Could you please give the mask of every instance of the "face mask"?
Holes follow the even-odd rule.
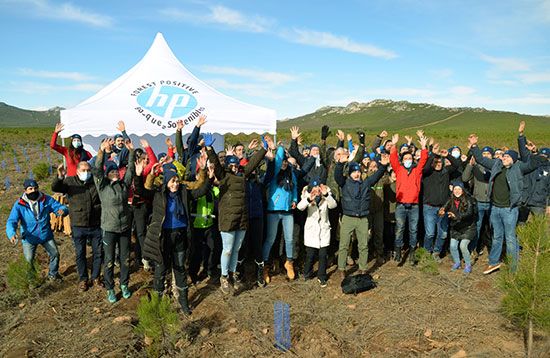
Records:
[[[26,195],[28,199],[34,201],[38,199],[39,195],[39,191],[35,191],[31,193],[27,193]]]
[[[402,162],[404,163],[403,164],[406,169],[409,169],[412,165],[412,160],[406,160]]]
[[[459,151],[454,151],[450,154],[455,158],[458,159],[461,155]]]
[[[72,144],[74,148],[80,148],[82,145],[81,141],[79,140],[72,140]]]
[[[88,181],[90,179],[91,175],[91,173],[89,172],[78,172],[77,174],[79,179],[84,182]]]

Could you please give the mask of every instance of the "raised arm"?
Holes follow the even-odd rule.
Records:
[[[338,162],[335,167],[334,174],[334,178],[337,184],[341,187],[342,187],[345,185],[346,181],[346,179],[343,174],[344,168],[344,163],[340,162]]]
[[[52,135],[50,143],[50,148],[63,155],[67,155],[67,148],[59,145],[57,144],[58,134],[63,130],[64,126],[62,123],[57,123],[53,132]]]
[[[51,188],[53,192],[61,193],[66,194],[68,193],[68,187],[65,183],[64,181],[66,173],[66,171],[63,164],[60,164],[57,168],[57,175],[52,183]]]
[[[214,166],[214,172],[215,176],[218,180],[222,180],[225,176],[225,171],[220,162],[218,157],[212,147],[207,147],[207,155],[208,159]]]

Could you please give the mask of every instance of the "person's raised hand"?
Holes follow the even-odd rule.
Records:
[[[121,132],[125,131],[125,125],[124,120],[123,122],[122,120],[118,122],[117,125],[116,129]]]
[[[324,184],[320,184],[320,190],[322,194],[322,195],[326,195],[327,194],[329,190],[327,186]]]
[[[299,131],[299,127],[297,126],[292,126],[290,130],[291,134],[291,138],[292,140],[296,140],[301,134]]]
[[[343,142],[345,138],[345,133],[341,130],[337,130],[336,136],[338,139],[338,140]]]
[[[134,150],[134,146],[131,140],[126,140],[124,143],[127,149],[130,151]]]
[[[271,136],[266,134],[265,136],[264,134],[264,139],[268,145],[268,148],[271,150],[275,150],[276,148],[275,144],[272,137]]]
[[[422,130],[417,130],[416,133],[417,137],[420,138],[424,136],[424,131]]]
[[[400,134],[396,133],[392,135],[392,140],[390,141],[394,144],[392,145],[397,145],[397,144],[399,140],[399,135]]]
[[[176,123],[176,129],[177,131],[181,131],[183,129],[184,125],[185,125],[183,120],[178,120]]]
[[[60,163],[57,168],[58,178],[64,178],[66,174],[66,170],[63,163]]]
[[[379,163],[383,165],[388,165],[390,162],[390,158],[389,154],[385,153],[383,154],[381,154],[380,158]]]
[[[149,147],[150,147],[150,146],[147,140],[142,138],[142,139],[139,140],[140,144],[143,149],[145,149]]]
[[[426,149],[428,141],[428,138],[425,136],[423,136],[419,138],[419,143],[420,141],[421,147],[422,149]]]
[[[172,148],[174,146],[172,141],[170,137],[166,137],[165,142],[168,148]]]
[[[383,130],[378,136],[382,139],[388,136],[388,132],[385,130]]]
[[[520,121],[518,129],[519,134],[522,135],[524,133],[525,127],[525,121],[521,120],[523,121]]]
[[[226,149],[226,154],[227,156],[232,155],[234,155],[234,146],[230,145],[228,145]]]
[[[60,123],[56,123],[54,131],[56,133],[60,133],[64,128],[64,124]]]
[[[196,126],[200,128],[201,127],[206,123],[207,116],[203,114],[201,115],[200,116],[198,122]]]
[[[248,145],[248,149],[250,150],[254,150],[259,144],[259,143],[258,139],[252,139]]]
[[[470,164],[471,166],[475,166],[476,165],[476,161],[474,156],[473,155],[470,159],[469,165]]]
[[[405,135],[404,137],[407,142],[407,144],[411,145],[410,144],[412,143],[413,139],[411,136]]]
[[[329,126],[327,125],[323,125],[321,129],[321,138],[322,140],[326,140],[330,132],[329,130]]]

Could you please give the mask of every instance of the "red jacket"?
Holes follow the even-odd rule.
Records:
[[[57,144],[58,133],[54,131],[51,140],[50,144],[50,148],[56,151],[64,156],[66,161],[67,172],[67,176],[75,176],[78,163],[80,162],[82,158],[79,154],[73,153],[76,155],[71,156],[67,147],[61,146]],[[86,150],[82,149],[86,154],[88,158],[87,160],[91,159],[92,155]]]
[[[428,158],[428,153],[427,149],[421,150],[421,155],[418,164],[409,171],[401,164],[399,160],[396,146],[393,146],[390,153],[390,161],[392,168],[396,174],[396,200],[398,203],[413,204],[418,204],[419,200],[419,195],[421,187],[422,173],[423,168]]]

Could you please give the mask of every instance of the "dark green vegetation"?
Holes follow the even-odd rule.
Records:
[[[2,102],[0,102],[0,127],[6,128],[7,127],[52,127],[59,121],[60,111],[59,113],[60,108],[56,107],[46,111],[37,111],[27,110],[12,106]]]

